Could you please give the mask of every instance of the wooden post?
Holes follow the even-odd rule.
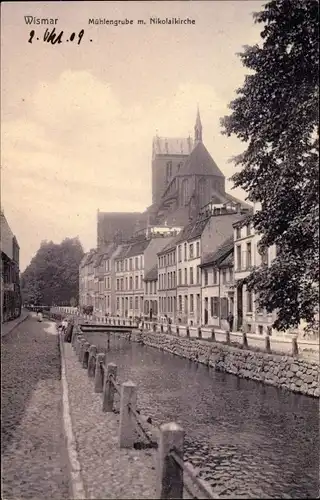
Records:
[[[102,393],[103,391],[104,371],[102,364],[103,365],[105,361],[105,354],[103,353],[98,353],[96,359],[95,377],[94,382],[94,392],[97,393]]]
[[[190,337],[190,331],[189,326],[186,326],[186,336],[189,337]]]
[[[202,338],[202,334],[201,327],[198,327],[198,338],[201,339]]]
[[[266,352],[270,353],[271,351],[270,343],[270,339],[269,335],[266,335],[265,340],[265,348]]]
[[[297,339],[298,338],[294,337],[292,339],[292,356],[298,356],[299,352],[298,346]]]
[[[211,339],[212,341],[216,341],[215,332],[214,328],[212,328],[211,331]]]
[[[135,440],[135,436],[134,433],[135,427],[133,419],[135,418],[131,413],[128,404],[130,404],[131,408],[135,410],[136,408],[137,391],[137,387],[132,381],[126,381],[121,386],[120,413],[119,441],[120,448],[132,448]]]
[[[78,348],[77,355],[80,362],[81,351],[82,349],[82,344],[83,344],[85,340],[84,341],[84,337],[80,336],[79,338],[78,336]]]
[[[97,348],[95,345],[91,345],[89,350],[88,369],[88,377],[90,378],[94,377],[95,373],[96,361],[97,352]]]
[[[247,348],[248,348],[248,344],[247,335],[245,331],[243,332],[242,333],[242,342],[244,347]]]
[[[86,346],[85,348],[86,341],[84,337],[81,342],[81,344],[79,354],[79,360],[82,365],[83,362],[84,354]]]
[[[230,342],[230,331],[226,331],[226,342],[229,346]]]
[[[158,458],[157,493],[157,498],[161,499],[183,499],[183,471],[170,454],[173,449],[183,461],[184,429],[176,423],[168,423],[160,426],[160,433],[158,453]]]
[[[117,369],[117,365],[113,363],[108,363],[107,368],[105,373],[103,393],[103,406],[102,408],[103,412],[112,412],[113,410],[114,399],[115,389],[113,384],[110,380],[111,375],[116,382]]]
[[[90,347],[90,343],[89,342],[85,342],[84,345],[83,355],[82,362],[82,367],[86,369],[88,368],[89,352]]]

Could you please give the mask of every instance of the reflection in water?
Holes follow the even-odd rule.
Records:
[[[186,432],[186,457],[202,470],[202,474],[219,492],[228,497],[299,498],[311,498],[318,495],[319,468],[319,438],[318,434],[319,416],[319,403],[317,399],[291,393],[228,374],[216,372],[212,369],[155,349],[143,346],[112,336],[109,350],[104,334],[87,334],[89,342],[107,350],[107,362],[115,362],[118,367],[118,378],[120,382],[131,379],[138,385],[138,405],[144,415],[150,416],[156,425],[173,420],[182,425]]]

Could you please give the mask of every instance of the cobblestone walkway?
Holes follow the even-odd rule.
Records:
[[[52,324],[46,322],[38,323],[35,318],[28,318],[7,336],[1,339],[1,369],[2,373],[1,390],[1,413],[2,441],[1,445],[2,499],[34,498],[63,500],[71,497],[69,486],[69,469],[62,422],[62,405],[60,371],[60,357],[57,336]]]
[[[87,498],[94,499],[152,499],[156,498],[155,488],[156,484],[156,452],[152,450],[119,449],[118,439],[119,415],[112,413],[102,413],[102,394],[94,394],[93,380],[87,377],[87,370],[82,368],[70,344],[65,343],[63,347],[66,364],[66,373],[68,385],[69,399],[73,430],[77,444],[78,456],[81,467],[82,478],[87,492]]]

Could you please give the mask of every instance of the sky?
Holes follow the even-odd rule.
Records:
[[[253,23],[252,13],[261,10],[262,1],[235,1],[111,2],[4,2],[1,9],[1,204],[9,224],[20,244],[20,267],[23,271],[39,248],[41,241],[50,240],[59,243],[66,237],[79,236],[85,251],[96,246],[96,211],[142,211],[151,204],[151,157],[153,136],[193,137],[197,106],[199,105],[203,129],[203,142],[227,179],[236,171],[229,159],[244,150],[244,145],[235,137],[228,138],[221,134],[220,118],[229,113],[228,105],[236,96],[235,90],[242,86],[246,72],[237,54],[243,50],[243,46],[259,43],[261,27]],[[63,31],[61,44],[43,41],[45,29],[54,27],[25,23],[25,16],[58,19],[55,28],[57,34]],[[150,24],[149,17],[195,19],[195,25],[178,25]],[[134,24],[114,26],[103,24],[89,24],[89,19],[133,20]],[[243,200],[246,194],[239,189],[232,190],[232,183],[227,181],[227,191]],[[83,34],[80,44],[76,43],[82,29]],[[145,20],[146,24],[137,24],[138,19]],[[77,35],[72,42],[70,37],[73,32]],[[35,32],[29,44],[31,29]]]

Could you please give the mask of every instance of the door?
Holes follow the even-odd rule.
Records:
[[[204,324],[207,325],[208,323],[208,299],[206,296],[205,300],[204,315]]]
[[[239,331],[241,328],[243,324],[243,286],[241,285],[242,286],[237,286],[237,330]]]

